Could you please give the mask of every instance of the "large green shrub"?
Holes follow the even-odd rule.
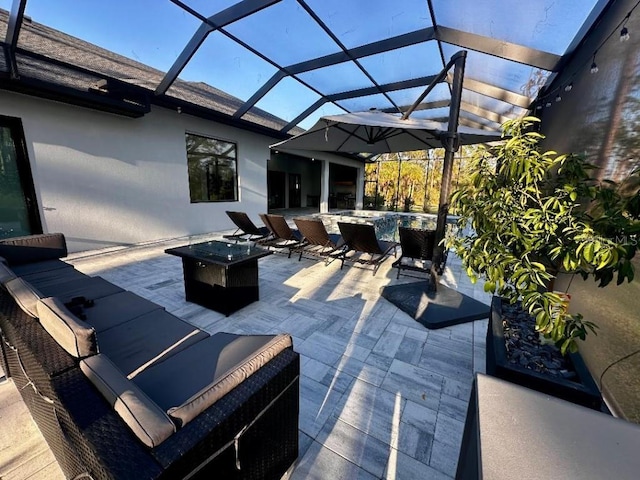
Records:
[[[594,324],[584,320],[580,314],[569,315],[563,298],[552,290],[553,281],[558,272],[579,273],[586,277],[592,275],[604,286],[611,281],[616,273],[618,283],[633,279],[634,271],[630,260],[636,249],[638,187],[632,187],[626,191],[611,181],[597,182],[593,175],[594,168],[577,155],[540,152],[539,143],[544,137],[532,128],[539,120],[533,116],[503,124],[503,141],[498,147],[477,149],[473,159],[469,184],[452,195],[451,204],[460,216],[459,228],[471,227],[468,234],[449,239],[448,243],[461,258],[468,274],[474,283],[479,277],[485,280],[485,291],[499,294],[513,301],[520,300],[535,318],[537,330],[558,344],[564,352],[577,350],[576,339],[584,339],[588,330],[594,331]]]

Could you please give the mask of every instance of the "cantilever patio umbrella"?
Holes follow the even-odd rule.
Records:
[[[404,119],[395,115],[378,111],[369,111],[322,117],[308,130],[291,138],[270,146],[286,150],[301,150],[377,154],[442,148],[448,133],[448,124],[422,119],[410,118]],[[501,133],[459,126],[457,131],[458,145],[485,143],[500,140]]]

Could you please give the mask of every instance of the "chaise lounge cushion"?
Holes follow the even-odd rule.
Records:
[[[122,372],[103,353],[81,360],[80,367],[84,373],[113,407],[122,419],[142,442],[149,447],[155,447],[165,440],[176,431],[176,427],[169,417],[132,382],[126,378]]]
[[[16,275],[12,269],[8,267],[9,266],[1,261],[0,262],[0,284],[4,284],[8,281],[14,278],[16,278]]]
[[[133,381],[181,426],[186,424],[237,386],[285,349],[293,345],[290,335],[238,335],[227,333],[218,333],[152,366],[135,377]]]
[[[172,355],[209,336],[206,332],[202,331],[173,315],[163,310],[157,310],[135,318],[100,333],[99,338],[100,351],[108,355],[111,361],[130,379],[134,377],[150,365],[161,360],[166,356]]]
[[[36,306],[42,295],[39,291],[35,289],[27,282],[21,278],[18,277],[7,281],[4,285],[9,293],[24,312],[35,319],[38,315]]]
[[[91,326],[79,319],[69,311],[59,299],[50,297],[40,300],[37,304],[37,311],[40,322],[45,329],[63,349],[76,358],[82,358],[97,354],[98,350],[95,331]]]
[[[60,233],[54,233],[50,234],[44,234],[34,235],[4,239],[0,241],[0,256],[4,257],[11,266],[21,264],[38,262],[67,256],[67,249],[64,235]]]

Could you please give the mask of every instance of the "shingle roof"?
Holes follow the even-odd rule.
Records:
[[[150,103],[172,108],[181,107],[183,112],[217,120],[270,135],[276,138],[287,138],[280,131],[288,122],[254,106],[241,120],[231,116],[243,105],[243,101],[205,83],[177,80],[165,95],[155,96],[154,89],[163,78],[164,73],[134,60],[124,57],[72,36],[25,18],[21,28],[16,58],[20,80],[7,80],[8,65],[4,55],[0,55],[0,75],[5,77],[0,83],[0,88],[24,91],[28,88],[42,90],[35,94],[46,96],[48,87],[53,92],[63,90],[67,96],[73,96],[74,92],[84,97],[84,102],[72,102],[87,105],[94,102],[97,109],[101,103],[127,102],[131,105]],[[8,12],[0,8],[0,38],[4,39],[8,23]],[[148,111],[148,106],[139,110],[140,115]],[[108,81],[100,88],[96,88],[100,81]],[[303,131],[298,129],[291,134]]]

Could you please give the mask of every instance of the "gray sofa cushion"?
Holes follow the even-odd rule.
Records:
[[[209,338],[209,335],[175,316],[163,310],[157,310],[135,318],[101,332],[98,339],[101,352],[109,356],[110,360],[130,379],[134,377],[150,365],[161,360],[167,356],[172,355],[205,338]]]
[[[75,297],[84,297],[87,299],[95,299],[118,293],[125,291],[124,290],[100,277],[88,277],[60,282],[55,282],[44,285],[37,289],[45,296],[49,296],[58,298],[64,303],[68,303]]]
[[[96,299],[93,306],[83,308],[82,312],[86,317],[85,321],[94,327],[97,333],[99,333],[145,314],[158,310],[162,310],[164,308],[131,292],[125,291]]]
[[[76,317],[71,313],[59,299],[49,297],[41,300],[37,303],[37,311],[40,322],[45,329],[61,347],[71,355],[77,358],[82,358],[93,355],[98,353],[95,331],[92,327]]]
[[[42,296],[41,292],[37,290],[26,281],[18,277],[7,281],[4,285],[9,293],[24,312],[30,316],[36,318],[37,316],[37,309],[36,305]]]
[[[218,333],[148,368],[132,380],[180,425],[184,425],[217,401],[285,349],[293,345],[290,335],[238,335],[226,333]]]
[[[68,264],[63,261],[58,259],[49,260],[12,266],[13,271],[19,276],[48,271],[63,269],[71,269],[74,267],[72,265]]]
[[[10,267],[4,263],[0,261],[0,284],[3,284],[10,280],[17,277],[16,276],[16,275]]]
[[[50,234],[41,234],[9,238],[0,240],[0,256],[4,256],[11,266],[21,264],[38,262],[67,256],[67,252],[66,241],[64,235],[60,233],[54,233]]]
[[[67,269],[62,269],[46,271],[20,275],[20,277],[28,282],[37,289],[41,291],[45,288],[74,280],[85,280],[89,277],[83,273],[78,271],[73,268],[65,268]]]
[[[134,383],[127,379],[109,359],[103,353],[80,361],[80,366],[83,372],[102,394],[138,438],[149,447],[156,447],[175,432],[176,428],[174,424],[164,411],[145,395]]]

